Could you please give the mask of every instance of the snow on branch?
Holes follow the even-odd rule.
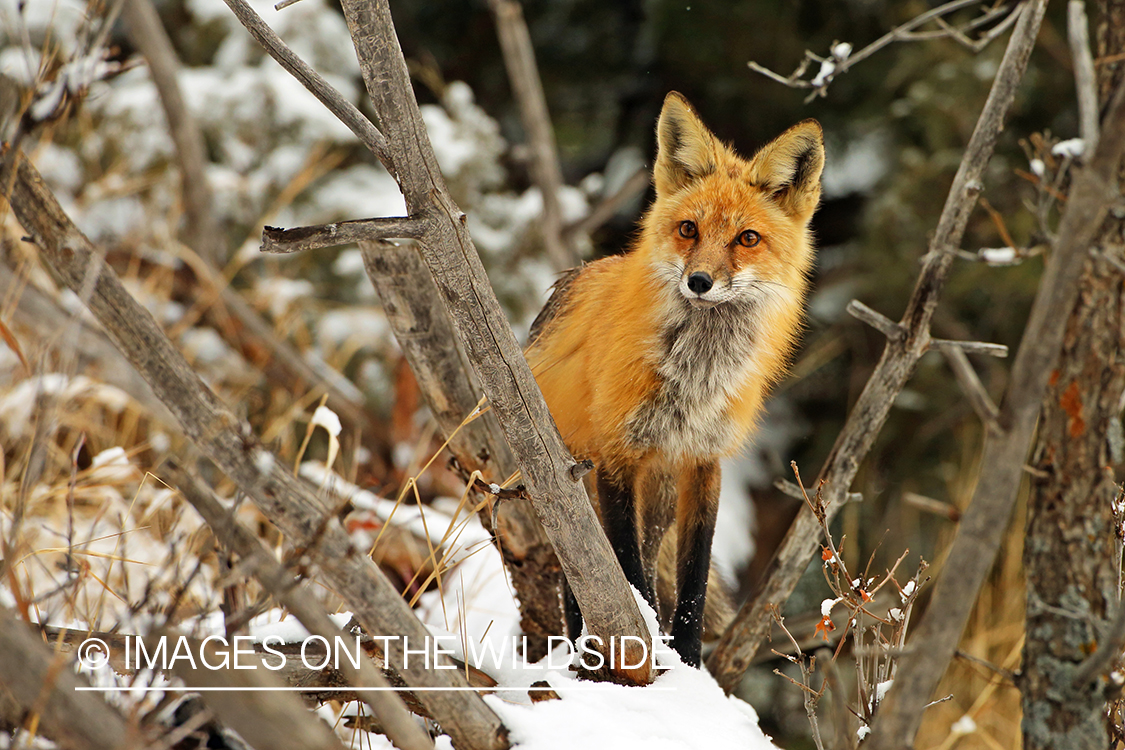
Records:
[[[1016,5],[1004,4],[994,5],[969,21],[957,26],[947,23],[945,17],[965,8],[984,4],[984,0],[954,0],[914,17],[853,54],[853,45],[847,42],[834,41],[827,56],[821,56],[807,49],[804,58],[790,76],[784,76],[753,61],[748,61],[748,68],[788,87],[813,90],[806,99],[806,103],[819,96],[826,96],[828,87],[837,76],[846,72],[855,64],[861,62],[892,43],[951,38],[977,53],[1014,24],[1024,3]],[[819,65],[814,76],[807,78],[813,62]],[[930,22],[936,25],[936,29],[918,30]]]

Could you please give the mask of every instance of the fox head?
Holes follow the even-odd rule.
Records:
[[[825,162],[821,125],[810,119],[793,126],[757,152],[750,161],[741,158],[707,129],[686,99],[677,92],[667,94],[657,126],[658,149],[654,169],[656,199],[642,222],[642,246],[649,251],[656,274],[695,308],[708,308],[736,300],[763,301],[776,294],[789,300],[802,298],[813,253],[808,225],[821,195],[820,177]]]

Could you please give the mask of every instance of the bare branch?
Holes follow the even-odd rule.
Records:
[[[606,644],[631,636],[641,640],[626,644],[612,668],[619,679],[647,684],[652,678],[651,665],[634,645],[647,642],[647,630],[621,568],[599,524],[582,483],[571,480],[568,469],[575,463],[559,434],[523,354],[493,292],[467,228],[465,218],[448,193],[420,115],[386,0],[344,0],[342,4],[369,94],[386,128],[409,213],[429,217],[432,224],[419,242],[421,255],[433,276],[515,458],[537,515],[558,553],[560,563],[584,615],[588,629]],[[643,665],[635,670],[623,667],[624,662]]]
[[[961,517],[961,511],[954,505],[912,492],[905,492],[902,497],[903,502],[926,512],[943,517],[957,523]]]
[[[873,327],[881,332],[890,340],[899,341],[904,337],[904,331],[901,326],[858,300],[853,299],[847,306],[846,310],[849,314]]]
[[[350,102],[293,52],[244,0],[223,0],[238,19],[274,59],[322,102],[379,160],[391,175],[397,178],[395,167],[388,150],[388,142],[383,133]]]
[[[490,0],[489,5],[495,17],[498,35],[510,82],[521,112],[521,119],[529,141],[533,179],[539,190],[543,204],[542,231],[547,254],[557,272],[579,265],[579,258],[563,229],[559,193],[563,184],[554,134],[527,26],[518,0]]]
[[[490,410],[467,423],[468,416],[476,412],[481,401],[481,386],[432,275],[414,246],[404,247],[385,242],[360,242],[365,268],[382,302],[389,323],[414,374],[420,390],[461,469],[471,477],[475,471],[489,483],[501,483],[515,471],[516,464],[494,414]],[[528,637],[528,651],[533,655],[546,655],[547,637],[562,633],[562,615],[558,593],[563,582],[555,551],[527,499],[520,498],[483,508],[479,515],[485,528],[496,535],[499,549],[517,595],[521,616],[521,628]]]
[[[379,218],[342,221],[328,224],[286,229],[268,226],[263,228],[261,249],[263,253],[285,254],[344,245],[365,241],[389,239],[419,239],[425,230],[425,220],[415,217],[383,217]]]
[[[1012,369],[1011,380],[998,420],[1001,430],[987,435],[980,474],[972,503],[966,511],[949,552],[948,560],[957,566],[957,575],[939,577],[931,604],[914,637],[927,647],[908,653],[876,723],[871,750],[888,750],[910,745],[921,719],[921,709],[941,678],[955,650],[980,587],[995,558],[1017,494],[1025,457],[1051,369],[1057,359],[1068,317],[1078,293],[1077,286],[1094,234],[1099,230],[1109,207],[1120,198],[1116,176],[1125,150],[1125,85],[1118,85],[1103,125],[1103,136],[1088,165],[1076,175],[1058,233],[1058,239],[1047,266]]]
[[[959,247],[969,216],[981,187],[980,181],[1032,50],[1047,0],[1030,0],[1022,9],[988,97],[955,176],[916,285],[900,325],[906,333],[900,341],[889,339],[884,353],[860,396],[821,471],[819,484],[829,519],[846,503],[847,491],[898,395],[912,373],[919,358],[929,349],[929,324],[955,254],[949,249]],[[802,508],[765,572],[756,594],[743,605],[708,662],[709,669],[728,692],[737,684],[769,628],[767,605],[784,602],[817,551],[821,534],[820,524],[811,512]]]
[[[829,57],[822,58],[807,50],[804,58],[796,70],[787,78],[752,61],[748,63],[750,69],[792,88],[815,89],[806,102],[817,96],[824,96],[830,83],[839,75],[894,42],[918,41],[940,38],[953,38],[978,52],[1011,25],[1019,13],[1007,4],[991,8],[960,27],[954,27],[944,21],[944,17],[969,6],[979,5],[985,0],[953,0],[917,16],[894,29],[852,55],[849,44],[842,50],[835,44]],[[1002,15],[1003,20],[976,40],[970,39],[965,32],[984,26]],[[805,81],[803,77],[813,61],[821,64],[814,79]],[[915,32],[914,30],[932,21],[941,26],[937,31]]]
[[[1000,412],[988,394],[964,351],[957,347],[946,347],[941,350],[951,367],[959,384],[976,412],[987,427],[993,429],[998,428],[997,419]]]
[[[169,480],[201,515],[223,545],[249,563],[250,572],[262,583],[263,587],[296,616],[311,635],[319,635],[332,644],[342,633],[307,589],[295,585],[294,577],[274,557],[259,539],[236,519],[198,478],[183,468],[173,465],[168,467]],[[356,669],[348,659],[338,661],[338,667],[351,684],[357,688],[357,694],[375,713],[388,736],[400,750],[428,750],[434,743],[414,719],[399,696],[387,690],[391,685],[369,660],[362,659]]]
[[[77,750],[111,750],[145,745],[116,709],[93,693],[76,691],[78,686],[88,686],[88,682],[74,672],[67,659],[51,652],[40,636],[5,607],[0,605],[0,691],[19,702],[19,709],[26,714],[37,714],[47,735],[61,747]],[[6,701],[0,696],[0,707],[6,709]],[[20,721],[20,716],[4,717]]]
[[[1085,154],[1093,154],[1099,137],[1099,110],[1093,57],[1090,46],[1087,17],[1084,0],[1069,0],[1067,7],[1068,19],[1068,39],[1073,62],[1079,113],[1080,133],[1085,145]]]
[[[956,350],[966,354],[973,354],[986,355],[1001,358],[1007,358],[1010,349],[1005,345],[991,343],[943,339],[931,339],[928,347],[941,351]]]

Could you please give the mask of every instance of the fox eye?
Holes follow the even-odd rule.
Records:
[[[738,236],[738,243],[746,247],[753,247],[760,243],[761,239],[761,235],[753,230],[745,230]]]
[[[681,237],[688,239],[692,239],[697,237],[698,232],[696,224],[688,219],[679,223],[678,231]]]

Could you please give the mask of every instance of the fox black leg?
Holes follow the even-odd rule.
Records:
[[[629,583],[637,589],[655,609],[655,596],[645,575],[641,557],[637,525],[636,502],[632,471],[609,473],[599,469],[597,476],[597,488],[602,515],[602,521],[608,538]]]
[[[703,616],[710,563],[711,546],[714,533],[720,483],[720,470],[717,461],[695,466],[682,474],[677,513],[678,535],[677,568],[677,603],[672,628],[672,646],[680,655],[685,664],[695,667],[700,665]]]
[[[662,623],[667,623],[674,603],[662,601],[658,585],[659,551],[667,531],[674,521],[677,495],[677,481],[675,476],[657,466],[651,466],[639,475],[635,483],[640,535],[640,545],[643,567],[648,584],[660,606],[655,612]]]

